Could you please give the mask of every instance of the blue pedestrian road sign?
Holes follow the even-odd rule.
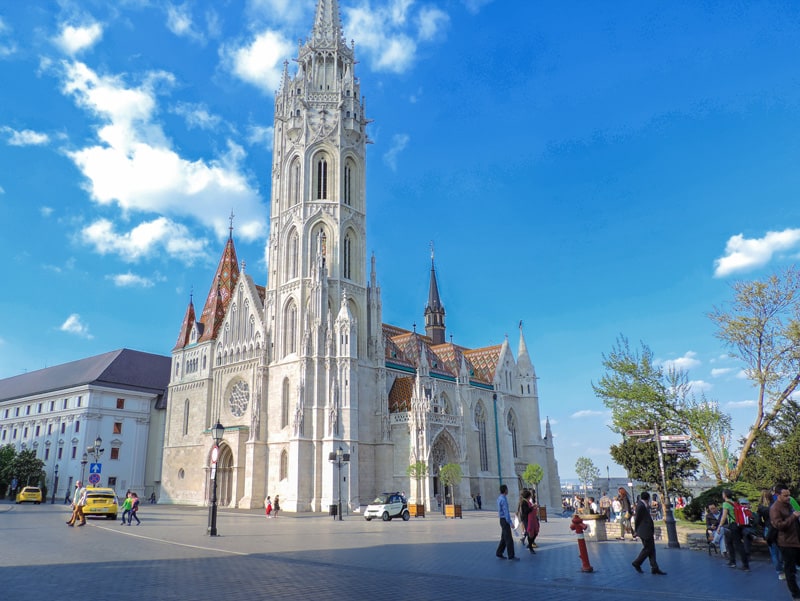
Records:
[[[91,463],[90,466],[90,474],[101,474],[101,472],[102,464],[98,463]]]

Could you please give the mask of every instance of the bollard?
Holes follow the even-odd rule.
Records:
[[[579,556],[582,562],[582,566],[581,570],[586,573],[593,572],[593,569],[589,562],[588,554],[585,539],[583,533],[587,528],[580,516],[576,512],[573,516],[570,527],[578,536]]]

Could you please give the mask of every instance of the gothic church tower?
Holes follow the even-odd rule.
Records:
[[[287,509],[319,509],[323,498],[331,499],[333,483],[327,454],[343,445],[348,453],[351,440],[357,440],[358,362],[367,359],[367,330],[380,331],[380,315],[368,314],[366,273],[365,176],[367,122],[359,82],[354,73],[354,49],[345,45],[337,0],[319,0],[310,37],[299,47],[296,74],[290,77],[287,62],[275,101],[275,111],[270,236],[268,243],[269,269],[265,305],[270,371],[269,406],[282,408],[269,427],[270,457],[270,482],[283,481],[283,474],[315,474],[314,478],[299,478],[286,496]],[[311,506],[291,507],[295,502],[304,506],[304,499],[312,499]]]

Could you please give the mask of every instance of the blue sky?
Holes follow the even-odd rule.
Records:
[[[575,460],[582,454],[621,476],[608,457],[608,415],[590,387],[602,374],[601,358],[620,333],[651,346],[659,360],[687,367],[696,387],[731,412],[740,431],[748,424],[754,392],[718,342],[706,313],[730,298],[732,281],[761,277],[797,261],[800,251],[797,191],[800,186],[800,84],[797,64],[800,12],[795,2],[514,2],[498,0],[340,0],[345,37],[356,41],[357,70],[370,119],[367,176],[368,248],[375,253],[386,322],[406,328],[421,324],[427,294],[430,242],[434,240],[440,289],[453,342],[472,348],[500,343],[506,335],[516,352],[520,319],[539,379],[541,413],[551,418],[562,477],[573,477]],[[169,355],[191,292],[204,299],[226,236],[232,209],[238,255],[259,284],[266,283],[265,242],[268,233],[273,95],[284,60],[291,60],[311,28],[314,0],[253,0],[241,2],[66,1],[4,4],[0,10],[0,257],[7,291],[0,301],[0,378],[124,347]]]

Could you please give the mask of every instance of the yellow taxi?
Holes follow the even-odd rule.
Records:
[[[42,493],[39,487],[27,486],[21,489],[16,495],[15,502],[18,504],[25,502],[31,502],[35,504],[40,504],[42,501]]]
[[[116,519],[118,510],[118,499],[115,491],[110,488],[87,487],[86,503],[83,509],[84,516],[103,516],[109,519]]]

